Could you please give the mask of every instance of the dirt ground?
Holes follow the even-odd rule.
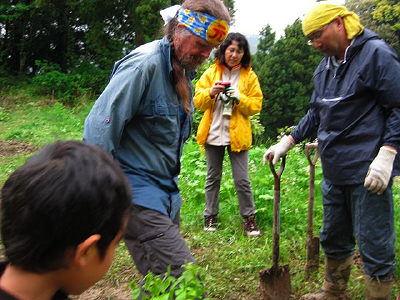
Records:
[[[127,283],[120,283],[119,287],[110,286],[106,281],[100,281],[100,282],[80,295],[78,296],[70,296],[71,299],[76,300],[128,300],[132,299],[131,296],[131,292],[127,288]]]
[[[36,146],[26,143],[18,141],[0,141],[0,158],[4,158],[4,157],[18,154],[22,154],[34,152],[38,150]]]

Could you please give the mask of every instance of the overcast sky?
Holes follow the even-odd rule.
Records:
[[[315,0],[235,0],[235,7],[236,11],[235,16],[235,23],[231,28],[230,32],[239,32],[246,35],[254,34],[257,35],[263,27],[269,24],[276,33],[277,38],[278,37],[283,34],[285,27],[293,23],[298,18],[303,19],[304,14],[314,6],[318,2]],[[330,0],[331,3],[343,4],[345,0]]]

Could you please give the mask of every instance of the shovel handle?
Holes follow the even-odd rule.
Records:
[[[269,165],[272,173],[275,179],[280,179],[281,176],[284,170],[285,166],[286,159],[286,155],[282,157],[282,159],[281,164],[278,170],[279,171],[276,171],[274,166],[272,162],[272,158],[270,161],[269,159]]]
[[[305,146],[304,150],[308,161],[310,165],[315,166],[317,161],[319,157],[319,154],[317,149],[318,145],[318,143],[307,143]],[[312,152],[314,149],[315,151],[313,158],[311,158]]]
[[[280,228],[280,178],[282,174],[285,167],[286,157],[287,156],[283,156],[281,164],[277,172],[274,166],[271,159],[269,162],[270,168],[272,173],[274,177],[274,195],[273,218],[273,251],[272,255],[273,259],[273,266],[277,268],[279,260],[279,250]]]
[[[307,143],[304,149],[307,159],[309,163],[309,195],[307,217],[307,255],[308,265],[312,264],[311,263],[311,258],[315,250],[315,244],[313,234],[313,222],[315,190],[315,183],[314,185],[315,177],[315,166],[319,156],[318,149],[317,151],[318,143]],[[312,158],[312,151],[315,151]]]

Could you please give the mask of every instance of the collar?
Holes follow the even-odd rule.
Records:
[[[352,39],[349,45],[349,46],[346,47],[344,55],[344,59],[343,60],[339,60],[334,56],[330,56],[328,60],[328,69],[331,63],[333,67],[337,67],[342,64],[345,64],[347,61],[348,56],[348,52],[350,48],[353,44],[355,40],[355,39],[356,38]]]
[[[225,69],[231,71],[236,70],[241,68],[241,64],[237,65],[233,67],[231,68],[233,69],[229,69],[226,65],[221,65],[222,69]]]
[[[160,49],[163,56],[166,64],[166,68],[168,73],[171,74],[173,70],[172,68],[172,64],[171,59],[172,59],[171,46],[169,41],[167,37],[165,36],[161,39],[160,44]]]

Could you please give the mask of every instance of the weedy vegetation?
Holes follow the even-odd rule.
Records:
[[[206,175],[206,164],[205,157],[192,137],[185,146],[180,177],[180,187],[184,201],[181,213],[181,231],[188,243],[199,267],[190,265],[185,274],[189,274],[177,285],[171,288],[176,282],[168,276],[163,279],[148,275],[145,288],[151,293],[155,293],[151,299],[170,299],[167,293],[179,291],[175,295],[184,299],[189,299],[189,293],[203,292],[193,274],[197,272],[203,279],[203,286],[208,299],[259,299],[259,271],[272,266],[272,233],[273,177],[268,165],[262,165],[262,155],[268,145],[259,145],[252,148],[249,153],[249,170],[257,211],[257,220],[263,233],[261,237],[252,239],[244,236],[228,157],[225,158],[220,195],[219,229],[213,233],[203,232],[204,186]],[[35,97],[28,91],[0,90],[0,143],[15,141],[31,145],[37,149],[50,142],[68,139],[81,140],[84,120],[93,103],[83,101],[72,109],[52,100]],[[323,279],[323,254],[320,255],[320,269],[305,280],[307,211],[308,191],[308,164],[301,146],[297,146],[288,155],[285,169],[281,181],[280,264],[289,264],[290,268],[293,296],[295,300],[304,293],[319,290]],[[138,294],[137,285],[142,279],[133,265],[125,245],[122,242],[117,249],[115,260],[107,276],[92,289],[102,289],[102,299],[122,299],[110,295],[110,289],[118,288],[134,296]],[[24,162],[33,152],[0,156],[0,185],[2,185],[9,174]],[[314,234],[318,235],[322,220],[321,196],[319,188],[322,178],[321,166],[319,161],[316,167],[316,187],[314,229]],[[364,299],[363,290],[362,269],[354,265],[349,289],[352,300]],[[394,184],[396,231],[400,232],[400,213],[398,209],[400,202],[400,184],[397,179]],[[396,281],[392,295],[400,295],[400,283]],[[400,276],[400,269],[397,265],[396,274]],[[400,254],[398,242],[396,252]],[[186,291],[178,287],[187,286]],[[170,288],[165,288],[168,282]]]

